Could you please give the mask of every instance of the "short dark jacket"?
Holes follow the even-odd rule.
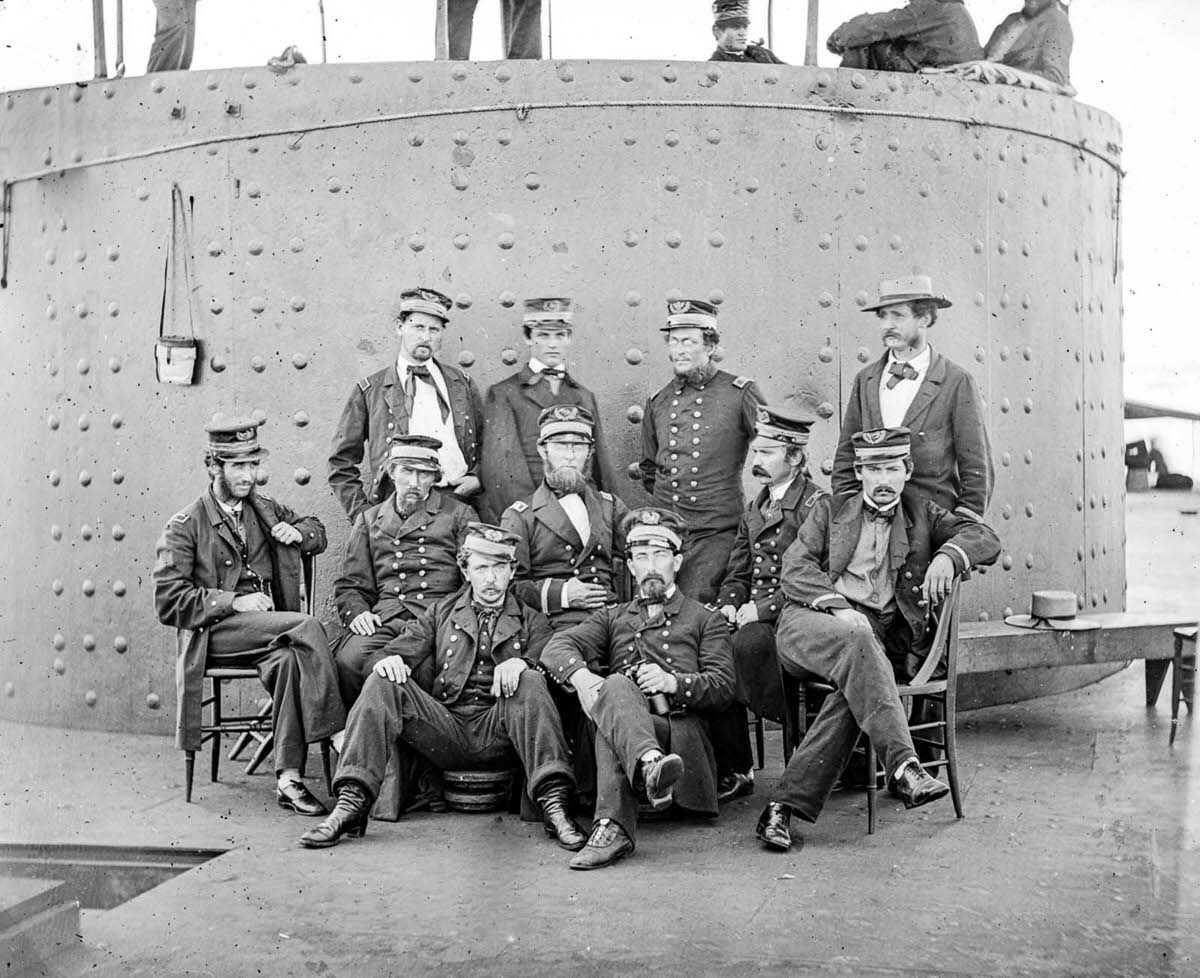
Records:
[[[1073,46],[1073,33],[1067,12],[1057,1],[1026,22],[1025,28],[1001,60],[1003,64],[1036,74],[1060,85],[1069,85],[1069,61]],[[985,49],[985,57],[994,60],[990,54],[996,42],[1017,22],[1025,19],[1019,11],[1005,18],[995,29]]]
[[[962,0],[912,0],[906,6],[886,12],[859,15],[842,24],[830,36],[826,45],[836,53],[885,41],[904,42],[903,53],[915,70],[922,67],[939,67],[978,59],[983,56],[976,27]]]
[[[329,484],[352,523],[363,510],[382,501],[391,488],[385,469],[391,435],[408,433],[409,417],[405,404],[404,391],[394,363],[359,381],[346,402],[333,437],[328,464]],[[457,441],[470,472],[477,476],[481,435],[482,405],[478,390],[471,379],[461,370],[440,361],[435,361],[445,378]],[[367,463],[367,482],[365,486],[361,467],[365,455]]]
[[[748,44],[743,55],[738,55],[724,51],[718,47],[710,57],[708,61],[715,62],[744,63],[777,64],[785,64],[771,50],[762,45],[754,44]]]

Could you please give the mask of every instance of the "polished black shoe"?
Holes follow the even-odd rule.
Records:
[[[788,851],[793,844],[790,829],[791,810],[788,806],[777,802],[769,802],[761,814],[756,827],[756,835],[767,847],[781,851]]]
[[[300,836],[300,846],[307,848],[324,848],[336,845],[343,835],[358,839],[365,834],[371,802],[363,785],[355,781],[346,780],[339,785],[337,802],[332,813],[322,823]]]
[[[641,772],[641,779],[644,783],[647,800],[655,811],[662,811],[669,807],[673,799],[673,789],[684,773],[684,763],[679,755],[672,753],[662,755],[651,761],[643,761],[640,766]]]
[[[948,794],[950,790],[948,785],[933,777],[924,770],[918,760],[913,758],[903,765],[898,776],[893,783],[894,792],[904,804],[906,809],[918,807],[941,798]]]
[[[537,800],[542,810],[543,826],[547,835],[556,839],[561,847],[570,851],[578,851],[584,847],[588,838],[569,814],[569,801],[570,785],[565,781],[557,781],[544,787]]]
[[[753,770],[745,773],[737,773],[726,775],[718,780],[717,789],[717,799],[720,804],[737,798],[753,794],[755,789]]]
[[[585,847],[571,859],[569,865],[572,870],[591,870],[611,865],[634,851],[634,843],[619,824],[607,818],[602,818],[595,825]]]
[[[320,800],[316,798],[302,782],[292,781],[281,787],[277,787],[277,803],[280,808],[289,809],[298,814],[311,817],[320,817],[328,814],[329,810]]]

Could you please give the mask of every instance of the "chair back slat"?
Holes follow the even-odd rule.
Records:
[[[950,593],[943,603],[938,618],[937,628],[931,645],[924,661],[917,673],[905,686],[907,687],[922,686],[928,683],[935,670],[951,646],[951,638],[957,639],[957,623],[960,579],[956,578],[952,584]],[[951,678],[947,668],[947,679]]]

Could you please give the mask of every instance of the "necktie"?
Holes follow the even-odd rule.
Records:
[[[864,518],[873,522],[886,523],[891,522],[897,510],[897,506],[885,511],[866,504],[864,504],[863,511]]]
[[[780,502],[772,497],[768,497],[768,499],[761,508],[761,513],[765,521],[770,521],[779,514],[781,507]]]
[[[901,380],[915,380],[918,376],[917,371],[908,362],[903,362],[895,361],[890,364],[889,369],[890,376],[886,382],[886,388],[890,390],[894,389]]]
[[[561,387],[562,381],[566,374],[565,369],[554,367],[544,367],[539,375],[544,378],[553,395],[557,396]]]
[[[408,378],[405,395],[408,412],[411,417],[415,400],[416,382],[419,380],[429,385],[436,394],[441,414],[441,419],[444,424],[450,416],[450,407],[437,384],[433,379],[428,366],[424,365],[408,366]]]

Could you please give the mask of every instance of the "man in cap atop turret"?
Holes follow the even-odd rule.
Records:
[[[399,633],[406,621],[413,619],[444,596],[456,592],[463,583],[456,556],[476,515],[470,506],[434,487],[441,474],[438,439],[415,435],[393,436],[386,468],[394,493],[381,503],[363,511],[355,521],[346,549],[341,572],[334,584],[334,600],[341,621],[349,630],[335,651],[343,700],[348,708],[355,701],[371,669],[367,663]]]
[[[662,330],[675,377],[646,402],[642,424],[643,458],[640,464],[642,483],[655,505],[679,514],[689,528],[688,551],[677,582],[684,593],[702,602],[711,601],[725,572],[744,505],[741,473],[757,421],[757,408],[764,400],[753,380],[718,370],[712,358],[719,342],[716,305],[700,299],[668,300],[668,316]]]
[[[977,30],[963,0],[911,0],[903,7],[886,12],[861,14],[838,26],[826,41],[829,52],[842,55],[841,67],[913,73],[925,67],[941,67],[979,59],[982,55]]]
[[[257,666],[262,682],[271,695],[278,806],[304,815],[319,816],[327,811],[301,780],[310,743],[327,739],[342,729],[346,717],[337,688],[336,670],[321,622],[301,611],[302,556],[325,551],[326,533],[317,517],[303,517],[257,490],[260,462],[269,454],[258,443],[258,419],[229,419],[219,415],[206,427],[208,438],[205,461],[210,483],[201,496],[169,520],[158,541],[154,571],[155,605],[160,622],[179,630],[177,740],[179,748],[192,753],[201,746],[201,705],[205,666]]]
[[[674,803],[686,810],[707,815],[717,815],[716,772],[704,717],[708,712],[726,709],[732,697],[734,681],[728,626],[720,614],[685,596],[675,583],[683,558],[683,521],[671,511],[648,508],[629,513],[624,525],[628,564],[638,586],[636,600],[600,609],[578,625],[555,633],[541,656],[550,676],[577,694],[581,708],[594,723],[597,793],[593,830],[586,846],[570,862],[571,869],[588,870],[609,865],[634,852],[638,793],[643,791],[652,808],[665,809]]]
[[[715,0],[712,6],[713,14],[713,33],[717,46],[709,61],[776,64],[783,63],[773,52],[760,43],[748,43],[749,17],[749,0]]]
[[[590,464],[583,472],[597,489],[613,492],[618,481],[604,441],[596,397],[570,374],[566,364],[576,327],[574,302],[568,297],[526,299],[522,327],[530,358],[524,368],[492,385],[485,394],[483,443],[481,467],[484,490],[481,506],[486,518],[498,520],[507,506],[518,500],[527,500],[541,484],[544,464],[540,451],[539,416],[552,405],[577,405],[585,409],[592,419],[592,444]]]
[[[971,373],[931,348],[926,335],[937,321],[939,310],[952,306],[949,299],[935,292],[929,276],[916,275],[881,281],[878,300],[862,310],[877,315],[886,354],[860,371],[855,378],[844,414],[831,482],[835,494],[858,487],[852,438],[859,430],[903,426],[913,431],[911,490],[947,509],[982,520],[994,488],[994,472],[983,403]]]
[[[936,627],[930,614],[950,592],[954,579],[976,566],[993,564],[1000,552],[999,539],[990,527],[971,517],[949,512],[905,487],[912,470],[910,431],[902,427],[854,433],[855,467],[863,488],[818,498],[783,561],[781,590],[787,601],[779,619],[775,642],[782,667],[793,675],[815,674],[835,686],[787,766],[757,824],[757,836],[770,848],[785,850],[792,844],[791,816],[815,823],[862,730],[869,738],[895,791],[908,809],[942,798],[950,789],[921,768],[894,677],[911,678],[914,664],[929,649]]]
[[[775,627],[784,602],[779,587],[782,559],[817,499],[827,494],[809,476],[807,446],[816,415],[805,407],[759,407],[757,434],[751,445],[752,475],[764,488],[747,506],[738,529],[728,568],[715,603],[734,629],[733,654],[738,683],[737,695],[732,707],[710,720],[719,773],[719,796],[722,801],[753,792],[754,784],[746,705],[758,716],[783,723],[785,708],[775,644]]]
[[[571,851],[583,847],[586,838],[567,812],[574,777],[559,718],[538,660],[551,629],[542,615],[517,601],[509,590],[515,559],[516,537],[499,527],[472,522],[458,557],[467,585],[405,624],[400,634],[375,656],[371,673],[350,713],[334,785],[339,800],[329,818],[301,838],[304,848],[335,846],[343,835],[360,836],[365,831],[369,810],[381,788],[390,752],[398,738],[440,768],[507,767],[514,750],[524,768],[530,797],[540,805],[547,834]]]
[[[391,436],[414,434],[436,438],[442,443],[438,452],[441,471],[438,487],[465,501],[477,494],[481,487],[478,472],[482,411],[478,390],[466,373],[437,359],[453,304],[450,298],[433,289],[417,288],[401,293],[397,327],[400,348],[395,363],[359,381],[347,401],[333,438],[329,460],[329,483],[351,522],[364,510],[383,501],[393,491],[386,470]],[[366,456],[366,482],[361,466]]]

